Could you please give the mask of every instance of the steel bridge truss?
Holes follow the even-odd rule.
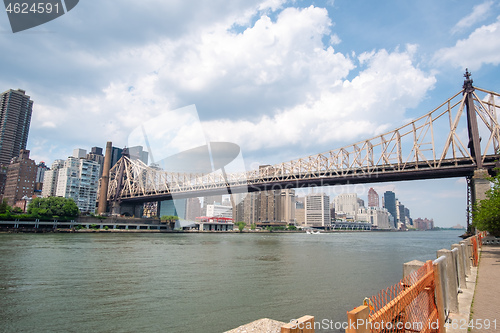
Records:
[[[355,179],[369,179],[373,182],[379,177],[385,174],[400,175],[422,171],[435,172],[451,169],[471,168],[492,163],[498,157],[500,137],[500,129],[496,111],[500,107],[499,94],[475,87],[469,94],[462,90],[429,113],[394,130],[357,143],[327,152],[273,165],[250,171],[236,173],[214,172],[207,174],[179,173],[169,172],[146,166],[143,162],[124,157],[110,170],[110,182],[108,192],[108,200],[115,201],[130,198],[140,198],[168,196],[179,194],[206,192],[219,189],[253,187],[257,188],[270,184],[297,184],[326,179],[331,182],[348,178],[355,184]],[[476,157],[472,156],[470,147],[472,139],[468,135],[466,113],[471,104],[478,119],[477,125],[481,139],[481,161],[476,161]],[[466,99],[472,96],[473,104]]]

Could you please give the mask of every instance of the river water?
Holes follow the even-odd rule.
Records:
[[[119,234],[111,233],[89,234],[0,234],[0,332],[198,332],[209,333],[222,332],[264,317],[287,322],[303,315],[314,315],[317,321],[331,322],[316,332],[340,332],[333,323],[346,321],[346,311],[362,304],[363,299],[401,280],[403,263],[415,259],[424,261],[435,258],[436,250],[443,248],[450,249],[451,244],[459,242],[461,231],[423,232],[369,232],[333,233],[316,235],[267,233],[243,234]]]

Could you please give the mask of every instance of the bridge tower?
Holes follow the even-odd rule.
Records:
[[[468,146],[471,155],[474,159],[476,164],[476,168],[473,175],[467,178],[468,194],[467,223],[467,229],[469,230],[471,221],[472,205],[477,202],[486,198],[486,193],[490,188],[490,183],[487,178],[489,177],[488,170],[483,167],[479,132],[476,111],[474,104],[473,91],[474,93],[473,81],[471,78],[471,74],[467,68],[464,76],[463,93],[465,96],[465,103],[466,109],[469,140]]]

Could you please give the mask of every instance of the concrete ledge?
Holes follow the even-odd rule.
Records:
[[[474,295],[476,283],[477,273],[477,267],[472,267],[469,275],[466,279],[467,289],[462,289],[462,293],[458,294],[459,312],[457,313],[450,313],[449,318],[452,321],[447,324],[449,325],[445,332],[449,333],[467,333],[468,329],[467,325],[461,325],[464,323],[468,323],[469,321],[472,302]],[[459,326],[464,326],[462,328]]]
[[[251,333],[249,332],[256,333],[281,333],[281,327],[286,324],[286,323],[266,318],[263,318],[250,323],[245,325],[243,325],[229,331],[223,333]]]

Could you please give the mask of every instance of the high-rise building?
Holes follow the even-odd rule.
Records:
[[[360,206],[360,202],[358,200],[357,193],[343,193],[334,198],[334,205],[335,213],[341,215],[345,215],[346,219],[351,220],[355,220],[357,212]]]
[[[386,191],[384,194],[384,207],[387,209],[394,219],[394,226],[397,230],[398,226],[397,216],[396,200],[395,193],[391,191]]]
[[[286,222],[288,224],[295,224],[295,189],[285,189],[280,191],[279,195],[280,195],[277,208],[277,220],[282,222]]]
[[[260,208],[258,218],[260,222],[266,222],[264,221],[273,222],[277,221],[277,213],[276,209],[277,207],[277,203],[279,200],[279,189],[274,191],[262,191],[258,192]]]
[[[45,172],[49,170],[50,170],[45,164],[42,160],[37,166],[37,170],[35,182],[35,192],[36,192],[40,193],[42,189],[44,178]]]
[[[70,156],[64,163],[63,167],[58,170],[56,191],[55,195],[60,197],[71,198],[74,200],[81,212],[88,212],[93,213],[96,208],[96,203],[100,170],[100,165],[96,162],[80,158]]]
[[[130,159],[135,160],[137,159],[142,161],[143,162],[147,165],[149,156],[148,152],[144,151],[142,146],[133,146],[135,147],[131,147],[123,149],[115,147],[112,147],[111,163],[111,167],[112,167],[121,159],[124,152],[127,154]]]
[[[208,196],[203,198],[203,202],[202,215],[208,216],[207,215],[206,213],[207,205],[212,204],[222,204],[222,195],[215,195],[213,196]]]
[[[186,217],[187,199],[176,199],[172,200],[167,200],[159,202],[159,212],[158,216],[160,217],[165,216],[176,216],[181,219],[186,219]]]
[[[196,198],[189,198],[187,199],[186,208],[186,219],[190,221],[195,221],[197,216],[198,217],[202,216],[202,210],[201,203],[199,199],[200,198],[194,197]]]
[[[112,147],[111,163],[111,167],[112,167],[121,159],[122,155],[123,149],[115,147]]]
[[[30,100],[30,96],[27,96],[24,90],[19,89],[15,90],[10,89],[0,94],[0,164],[10,164],[12,158],[19,156],[21,150],[26,149],[27,142],[31,118],[32,113],[33,101]]]
[[[22,149],[19,154],[19,157],[13,158],[12,163],[8,166],[7,175],[4,196],[2,196],[8,200],[8,204],[12,206],[22,199],[23,197],[32,198],[34,193],[34,188],[37,170],[35,162],[29,158],[30,151]]]
[[[372,188],[370,188],[368,192],[368,207],[380,207],[379,202],[379,196],[377,192]]]
[[[50,170],[50,168],[46,166],[45,162],[41,161],[37,166],[37,172],[35,182],[38,183],[43,183],[44,179],[44,175],[46,171]]]
[[[330,207],[329,196],[323,193],[313,193],[315,194],[310,194],[305,197],[305,225],[313,227],[327,227],[331,225]]]
[[[144,164],[148,165],[148,160],[149,156],[148,152],[144,151],[142,146],[135,146],[133,147],[129,147],[128,149],[129,157],[133,160],[138,159],[136,160],[141,160]]]
[[[59,171],[64,165],[64,160],[55,160],[52,165],[50,170],[47,170],[44,174],[44,179],[42,189],[42,197],[47,198],[45,197],[55,196],[56,194],[58,175]]]
[[[102,153],[102,148],[100,147],[92,147],[90,153],[86,154],[86,155],[85,159],[94,161],[98,163],[100,167],[100,176],[101,178],[102,174],[104,166],[104,156]]]
[[[398,222],[404,225],[406,225],[405,207],[397,198],[396,200],[397,210],[397,214]]]
[[[250,193],[248,193],[242,203],[243,205],[243,221],[248,224],[250,224],[254,223],[258,221],[258,207],[261,207],[258,203],[258,193],[254,192]]]

